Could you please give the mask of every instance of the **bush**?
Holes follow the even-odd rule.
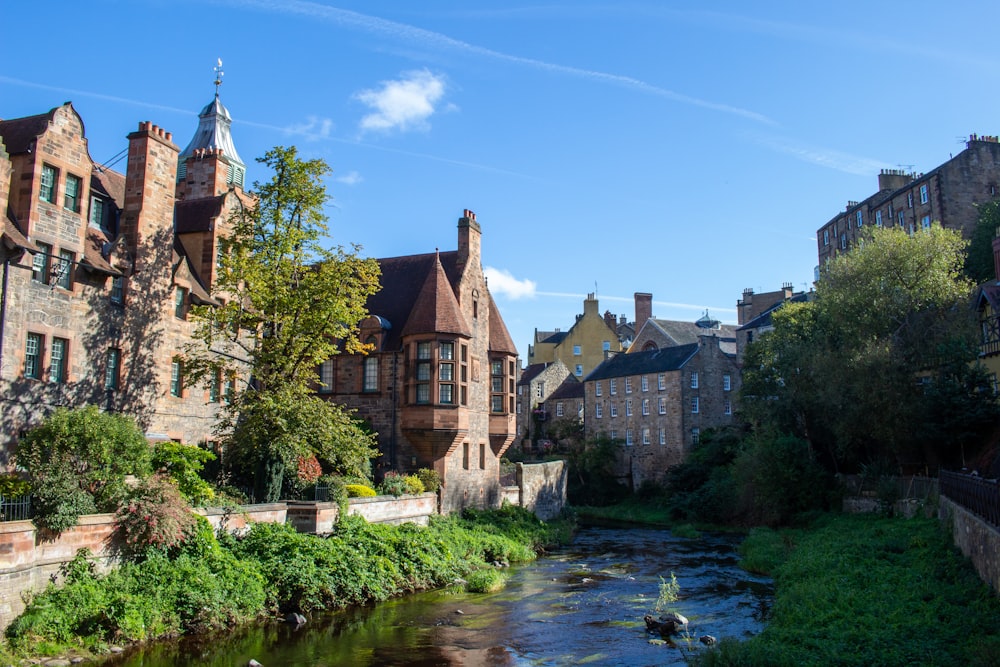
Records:
[[[496,568],[485,568],[472,572],[468,577],[467,582],[465,587],[468,592],[475,593],[494,593],[503,589],[506,586],[507,576]]]
[[[173,482],[163,474],[156,474],[135,489],[127,502],[115,514],[115,528],[120,541],[120,548],[125,558],[143,559],[151,549],[162,551],[170,550],[180,546],[196,529],[196,519]]]
[[[347,484],[345,487],[348,497],[375,497],[377,494],[375,490],[368,486],[357,484]]]
[[[398,496],[409,493],[407,483],[405,477],[394,471],[391,471],[386,473],[378,488],[380,494]]]
[[[213,453],[195,446],[168,441],[156,443],[153,453],[152,462],[154,470],[165,471],[177,484],[178,489],[183,497],[194,506],[201,506],[213,500],[215,493],[211,485],[199,476],[204,464],[217,458]]]
[[[414,475],[407,475],[403,477],[406,488],[406,493],[413,495],[424,493],[425,489],[424,484],[418,476]]]
[[[422,483],[425,491],[435,493],[437,492],[441,485],[441,478],[439,473],[435,469],[422,468],[417,471],[416,475]]]
[[[37,525],[59,532],[75,524],[81,512],[113,511],[127,492],[125,480],[127,475],[147,476],[150,470],[150,449],[142,431],[131,418],[118,414],[103,413],[95,405],[74,410],[59,407],[39,426],[28,432],[15,447],[14,456],[15,464],[27,473],[34,492],[40,501],[35,507],[35,520]]]
[[[0,474],[0,496],[7,498],[13,498],[29,494],[31,491],[31,483],[14,474]]]

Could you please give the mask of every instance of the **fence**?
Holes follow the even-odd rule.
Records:
[[[975,514],[994,527],[1000,527],[1000,486],[996,480],[984,479],[976,475],[968,475],[942,470],[939,474],[940,486],[940,493]]]
[[[0,521],[11,521],[28,520],[34,518],[33,505],[33,498],[31,495],[11,496],[4,496],[0,495]]]

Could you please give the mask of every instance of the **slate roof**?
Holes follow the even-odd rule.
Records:
[[[212,231],[212,222],[222,214],[226,193],[219,196],[177,201],[174,210],[174,227],[177,234]]]
[[[174,239],[172,259],[173,274],[176,275],[180,272],[187,273],[191,278],[191,290],[192,300],[200,303],[212,305],[219,305],[218,301],[212,297],[201,281],[201,279],[191,262],[180,240],[175,235]]]
[[[541,332],[536,330],[535,335],[535,343],[557,344],[563,341],[567,336],[569,332],[567,331]]]
[[[651,318],[649,321],[664,334],[678,345],[683,345],[697,342],[700,336],[713,332],[720,338],[724,340],[732,338],[735,342],[735,326],[723,324],[716,328],[706,328],[698,326],[697,322],[666,320]]]
[[[799,303],[809,301],[809,293],[799,293],[786,300],[780,301],[774,304],[754,318],[744,324],[736,329],[739,331],[762,328],[771,325],[773,313],[786,303],[790,302]]]
[[[376,260],[381,268],[381,289],[369,298],[367,304],[368,312],[388,321],[391,327],[387,330],[384,349],[398,349],[401,344],[402,331],[417,300],[418,295],[427,279],[429,273],[434,266],[435,258],[439,261],[450,285],[457,281],[458,272],[455,266],[457,251],[420,254]]]
[[[554,400],[581,399],[585,398],[585,388],[583,383],[579,381],[571,374],[561,383],[559,387],[555,390],[546,398],[546,403]]]
[[[8,153],[13,155],[27,152],[37,138],[47,130],[55,112],[60,107],[55,107],[46,113],[4,121],[0,120],[0,135]]]
[[[517,384],[527,386],[531,381],[545,370],[553,362],[542,362],[528,365],[522,372],[520,379]]]
[[[629,376],[678,370],[697,353],[699,347],[698,343],[661,348],[656,350],[615,355],[604,361],[586,377],[584,381],[590,381]]]
[[[487,292],[489,312],[489,325],[490,329],[489,350],[493,352],[503,353],[516,356],[517,350],[503,319],[498,307],[493,299],[491,294]]]

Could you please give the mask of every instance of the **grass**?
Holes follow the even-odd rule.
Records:
[[[498,570],[493,568],[486,568],[472,572],[469,576],[465,587],[468,592],[477,593],[497,593],[505,587],[507,579],[506,575]]]
[[[699,664],[712,666],[747,665],[941,665],[983,666],[1000,664],[1000,599],[978,579],[969,562],[957,552],[935,519],[897,519],[847,515],[825,517],[807,529],[790,532],[758,530],[750,534],[744,549],[751,570],[773,573],[777,592],[770,622],[761,634],[744,642],[724,640],[717,649],[699,654]]]

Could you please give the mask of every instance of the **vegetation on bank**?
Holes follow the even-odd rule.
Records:
[[[567,522],[543,523],[527,510],[509,505],[497,510],[467,510],[460,516],[431,518],[430,526],[369,524],[359,517],[346,517],[327,538],[300,534],[284,524],[255,524],[245,536],[215,535],[202,517],[181,544],[170,548],[151,547],[107,574],[99,574],[85,552],[64,567],[65,581],[32,597],[25,612],[6,629],[8,648],[15,654],[51,655],[78,648],[100,653],[110,644],[139,642],[221,628],[281,613],[332,610],[355,604],[373,602],[416,590],[452,584],[465,576],[483,591],[496,587],[497,576],[471,574],[507,563],[530,560],[545,547],[570,540],[572,526]]]
[[[745,641],[725,638],[715,650],[701,652],[696,663],[703,667],[837,665],[843,666],[898,665],[984,666],[1000,664],[1000,600],[977,577],[970,564],[955,549],[936,519],[904,519],[862,515],[826,515],[804,530],[755,529],[743,544],[744,563],[775,576],[776,596],[769,623],[762,633]]]

